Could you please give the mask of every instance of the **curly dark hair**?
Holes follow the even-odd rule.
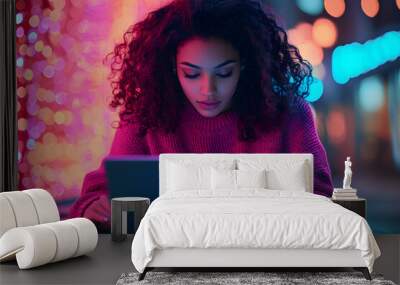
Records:
[[[301,57],[297,48],[288,43],[287,34],[275,21],[274,16],[270,15],[259,1],[253,0],[175,0],[170,3],[148,14],[145,19],[131,26],[124,35],[122,43],[116,45],[112,54],[111,75],[113,94],[110,106],[119,110],[120,122],[130,123],[134,121],[140,125],[140,135],[145,135],[147,130],[157,128],[172,133],[179,123],[180,111],[185,99],[184,95],[174,70],[174,61],[179,45],[191,37],[220,38],[230,43],[239,53],[241,61],[245,62],[245,68],[240,76],[236,91],[232,99],[232,111],[238,114],[239,140],[255,140],[257,126],[266,131],[277,126],[283,109],[291,105],[292,99],[303,98],[308,94],[308,86],[300,88],[303,82],[310,82],[311,65]]]

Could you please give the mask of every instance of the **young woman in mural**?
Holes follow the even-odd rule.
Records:
[[[312,153],[314,157],[314,193],[330,197],[333,189],[326,153],[316,131],[311,109],[304,99],[309,92],[300,85],[311,76],[311,67],[302,58],[296,48],[288,43],[285,31],[277,25],[273,17],[263,10],[258,1],[228,0],[177,0],[151,13],[142,21],[134,25],[125,33],[123,43],[116,46],[112,54],[113,96],[111,107],[119,109],[120,121],[109,155],[177,153]],[[110,222],[110,206],[104,168],[102,165],[98,170],[88,173],[84,180],[81,196],[72,208],[71,215],[89,217],[102,229],[108,229]]]

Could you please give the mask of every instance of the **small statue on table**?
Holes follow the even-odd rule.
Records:
[[[334,188],[334,191],[332,197],[333,200],[353,200],[358,199],[357,193],[357,189],[351,187],[352,173],[352,168],[351,170],[352,162],[350,161],[350,157],[347,157],[346,161],[345,162],[345,167],[343,183],[343,188]]]
[[[352,189],[351,185],[352,173],[352,168],[351,170],[352,162],[350,161],[350,157],[347,157],[346,161],[345,162],[344,181],[343,179],[343,189]]]

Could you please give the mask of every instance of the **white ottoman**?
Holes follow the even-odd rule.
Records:
[[[4,192],[0,193],[0,262],[16,259],[20,269],[27,269],[45,264],[83,255],[95,249],[97,244],[98,238],[97,230],[93,222],[85,218],[76,218],[59,222],[60,218],[56,203],[50,193],[42,189],[29,189],[31,190],[20,191]]]

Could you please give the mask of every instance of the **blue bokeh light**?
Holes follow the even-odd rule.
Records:
[[[305,100],[309,102],[314,102],[318,100],[322,97],[324,89],[323,82],[318,78],[313,76],[309,76],[304,78],[299,88],[300,93],[308,92],[307,93],[309,94],[305,96]],[[273,84],[273,88],[276,92],[279,88],[277,86],[277,85]],[[292,83],[294,82],[294,78],[290,77],[289,82]]]
[[[31,139],[28,139],[27,143],[27,147],[29,150],[33,150],[35,148],[36,142],[34,139],[30,138]]]
[[[358,98],[359,104],[362,110],[366,112],[375,112],[379,110],[383,106],[384,102],[384,88],[381,79],[376,76],[372,76],[362,80],[359,87]]]
[[[302,12],[315,16],[321,14],[323,10],[323,1],[321,0],[296,0],[297,5]]]
[[[305,98],[306,101],[310,102],[314,102],[318,100],[322,97],[324,89],[323,82],[319,78],[311,76],[312,77],[306,77],[302,82],[299,89],[302,92],[306,92],[308,86],[308,94]]]
[[[21,24],[23,20],[23,14],[21,13],[17,13],[16,16],[16,24]]]
[[[309,94],[306,98],[307,101],[310,102],[314,102],[320,99],[322,96],[324,90],[323,81],[315,77],[313,77],[313,80],[309,88]]]
[[[34,43],[37,39],[37,33],[35,32],[30,32],[28,36],[28,39],[30,43]]]
[[[332,55],[332,75],[335,81],[340,84],[345,84],[351,79],[359,76],[386,63],[386,62],[394,60],[400,56],[400,32],[396,31],[392,31],[386,33],[380,37],[368,41],[363,44],[357,42],[341,46],[336,47]]]
[[[23,67],[24,63],[24,61],[23,57],[19,57],[16,61],[16,65],[19,67]]]

